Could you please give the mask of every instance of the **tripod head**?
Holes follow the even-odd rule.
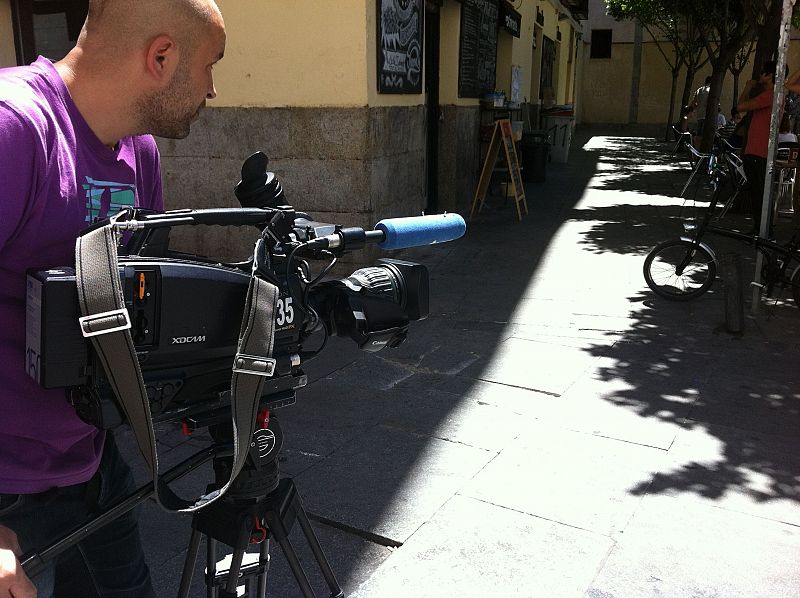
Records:
[[[266,408],[262,408],[257,417],[257,428],[250,442],[248,458],[242,470],[238,473],[228,491],[221,500],[237,504],[248,504],[262,500],[277,488],[279,479],[278,457],[283,444],[283,433],[279,422]],[[220,488],[230,479],[233,457],[220,455],[213,458],[216,488]],[[214,425],[208,429],[216,444],[228,445],[233,442],[231,425]]]

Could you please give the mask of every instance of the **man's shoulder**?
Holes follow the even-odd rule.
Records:
[[[155,160],[159,160],[160,156],[157,143],[154,137],[148,134],[134,136],[129,138],[134,150],[141,160],[142,159],[149,161]]]
[[[52,110],[49,100],[41,93],[37,80],[41,75],[31,67],[15,67],[6,69],[0,69],[0,123],[6,123],[18,121],[30,123],[33,127],[38,127],[49,120],[48,116]]]

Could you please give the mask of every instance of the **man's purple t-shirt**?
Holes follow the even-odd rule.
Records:
[[[44,390],[26,374],[25,327],[26,269],[74,265],[75,238],[84,227],[125,207],[133,205],[161,210],[163,206],[158,150],[152,136],[125,138],[113,149],[103,145],[80,114],[52,63],[41,57],[30,66],[0,69],[0,493],[33,493],[86,481],[96,472],[102,447],[104,434],[79,419],[62,390]]]

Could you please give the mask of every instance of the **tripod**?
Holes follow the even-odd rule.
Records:
[[[179,591],[179,598],[188,598],[193,571],[203,534],[207,539],[206,593],[209,598],[227,598],[236,596],[236,586],[244,579],[249,593],[250,578],[256,577],[258,598],[265,598],[269,558],[268,551],[270,534],[278,541],[296,580],[305,598],[316,598],[307,576],[288,537],[295,522],[299,524],[330,590],[330,598],[344,598],[344,594],[338,583],[315,535],[292,479],[279,480],[278,455],[282,442],[280,427],[276,418],[265,419],[260,416],[263,427],[256,431],[251,441],[249,459],[226,494],[194,515],[191,536]],[[140,488],[88,523],[83,524],[40,551],[24,555],[20,559],[27,576],[33,577],[42,571],[48,563],[93,533],[154,496],[155,490],[152,482]],[[231,451],[224,449],[225,443],[216,442],[215,446],[199,451],[161,476],[169,484],[212,459],[217,480],[228,480],[232,460]],[[218,572],[215,556],[218,541],[235,549],[229,568]],[[259,544],[258,563],[243,565],[245,550],[249,544]],[[226,431],[215,425],[209,428],[216,441],[230,435],[230,428]]]
[[[271,536],[277,541],[305,598],[317,598],[288,536],[296,521],[299,525],[330,591],[330,598],[344,598],[344,594],[336,579],[310,523],[292,479],[279,480],[278,456],[282,443],[282,435],[276,418],[267,418],[264,427],[256,432],[251,443],[248,461],[223,497],[193,515],[192,531],[177,598],[188,598],[195,565],[202,537],[206,537],[207,558],[205,580],[207,598],[236,598],[238,585],[244,580],[247,594],[251,593],[251,579],[255,578],[256,598],[265,598],[269,565],[269,541]],[[214,457],[213,462],[218,485],[209,487],[209,492],[219,487],[219,480],[229,479],[232,459],[228,457]],[[216,549],[219,542],[234,549],[229,566],[226,570],[217,571]],[[258,560],[244,565],[246,550],[250,544],[259,544]],[[219,428],[211,428],[212,437],[222,433]]]

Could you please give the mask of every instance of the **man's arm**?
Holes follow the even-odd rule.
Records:
[[[25,217],[26,210],[30,204],[35,177],[35,134],[22,120],[17,113],[0,101],[0,258],[7,243],[14,238]],[[21,551],[15,532],[7,527],[0,525],[0,598],[36,598],[36,589],[22,568],[18,559]]]
[[[7,527],[0,525],[0,596],[4,597],[9,596],[13,598],[35,598],[37,593],[35,586],[25,574],[18,559],[21,554],[21,550],[15,533]]]
[[[752,79],[747,81],[743,90],[737,102],[736,109],[740,112],[748,112],[763,107],[760,103],[756,101],[762,94],[759,94],[756,98],[750,99],[751,92],[758,81]]]
[[[800,93],[800,70],[793,72],[785,81],[784,84],[784,88],[795,93]]]

